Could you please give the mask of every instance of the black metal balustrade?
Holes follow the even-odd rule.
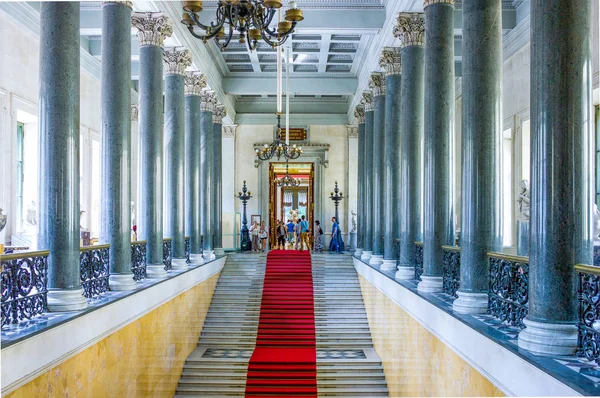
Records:
[[[190,258],[191,252],[191,243],[190,238],[191,237],[187,236],[185,238],[185,252],[186,264],[188,264],[188,266],[191,262]]]
[[[168,271],[172,269],[172,239],[170,238],[165,238],[167,239],[163,239],[163,257],[164,271]]]
[[[2,328],[10,324],[15,324],[48,311],[47,297],[48,269],[48,251],[31,252],[5,255],[0,256],[2,289],[1,306],[1,316]]]
[[[579,310],[578,319],[578,355],[584,357],[588,360],[600,364],[600,267],[585,265],[576,265],[575,269],[578,273],[578,306]]]
[[[109,289],[109,256],[110,244],[102,245],[81,247],[80,252],[80,274],[81,284],[84,291],[84,297],[89,299],[98,297]]]
[[[490,269],[489,272],[488,312],[494,317],[513,326],[524,328],[523,320],[528,313],[528,293],[529,271],[529,259],[526,257],[506,255],[499,253],[488,253]]]
[[[131,249],[131,270],[133,274],[133,279],[137,282],[147,278],[146,257],[146,241],[136,241],[132,242]]]
[[[423,243],[421,242],[415,242],[415,280],[421,281],[421,276],[423,273]]]
[[[443,252],[443,292],[449,296],[457,298],[457,291],[460,285],[460,247],[456,246],[442,246]]]

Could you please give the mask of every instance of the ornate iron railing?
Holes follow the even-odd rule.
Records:
[[[187,236],[185,238],[185,253],[186,263],[189,265],[191,262],[190,258],[191,250],[191,243],[190,238],[191,237]]]
[[[421,281],[421,276],[423,273],[423,242],[415,242],[415,280]]]
[[[585,265],[576,265],[575,269],[578,273],[578,351],[578,355],[584,357],[588,360],[600,364],[600,267]]]
[[[1,304],[1,317],[2,327],[9,324],[15,324],[48,311],[47,297],[48,271],[48,251],[38,251],[5,255],[0,256],[2,289]]]
[[[507,255],[500,253],[488,253],[490,267],[489,272],[488,312],[496,318],[513,326],[523,328],[523,320],[528,313],[528,301],[529,259],[526,257]]]
[[[397,267],[400,261],[401,247],[401,240],[399,239],[395,239],[394,246],[395,255],[396,261],[396,265]]]
[[[80,274],[81,284],[84,291],[84,297],[89,298],[95,298],[108,291],[109,285],[109,256],[110,244],[81,247],[80,252]]]
[[[170,238],[167,238],[163,239],[163,257],[164,271],[168,271],[172,269],[172,239]]]
[[[442,246],[443,254],[443,292],[449,296],[457,298],[457,291],[460,285],[460,247],[456,246]]]
[[[147,277],[146,268],[146,241],[136,241],[132,242],[131,249],[131,270],[133,274],[133,279],[137,282],[142,280]]]

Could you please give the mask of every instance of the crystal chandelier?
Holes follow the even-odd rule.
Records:
[[[289,175],[289,164],[287,160],[286,162],[286,171],[285,175],[281,178],[275,180],[276,183],[278,187],[296,187],[300,185],[301,184],[301,180],[297,178],[294,178]]]
[[[192,35],[206,43],[210,39],[215,38],[216,43],[222,50],[228,46],[236,31],[239,43],[246,43],[250,51],[255,50],[261,38],[270,46],[277,47],[285,43],[293,31],[297,23],[303,20],[302,10],[298,8],[295,0],[289,1],[289,8],[285,13],[284,21],[281,20],[280,12],[276,29],[271,29],[270,25],[272,24],[277,10],[282,7],[282,0],[220,0],[217,5],[216,20],[207,25],[201,24],[198,14],[202,9],[202,1],[183,1],[183,12],[182,23],[187,26]],[[196,26],[204,31],[204,36],[193,31]]]

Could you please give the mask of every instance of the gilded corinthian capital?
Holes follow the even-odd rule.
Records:
[[[398,47],[385,47],[382,52],[379,62],[380,67],[382,67],[385,71],[385,76],[396,75],[401,75],[401,49]]]
[[[425,38],[425,21],[423,13],[399,13],[396,26],[394,27],[393,34],[401,41],[401,48],[412,46],[424,46]]]
[[[364,106],[359,104],[355,108],[354,115],[357,120],[357,123],[360,124],[364,124],[365,122],[365,111]]]
[[[211,90],[205,90],[202,90],[201,97],[201,102],[200,107],[201,111],[214,112],[217,104],[217,100],[215,92]]]
[[[164,71],[165,75],[185,75],[185,69],[192,64],[192,55],[190,51],[182,47],[168,47],[164,49],[163,55],[164,67]]]
[[[385,75],[381,72],[372,72],[370,78],[369,83],[369,87],[372,91],[374,97],[381,96],[385,95],[385,88],[386,90],[385,81]]]
[[[141,46],[152,46],[163,47],[164,43],[164,40],[172,35],[172,27],[168,17],[161,12],[134,12],[131,17],[132,25],[138,29],[137,35]]]
[[[184,73],[185,91],[185,95],[187,96],[191,95],[196,96],[201,96],[203,89],[207,87],[206,77],[201,73],[197,71],[189,71]]]
[[[455,0],[424,0],[424,8],[434,4],[449,4],[453,6],[454,6],[455,2]]]
[[[366,112],[373,111],[374,109],[373,91],[363,91],[362,98],[360,103],[363,105],[365,113]]]

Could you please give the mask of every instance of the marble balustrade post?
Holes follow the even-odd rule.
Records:
[[[593,264],[593,227],[592,218],[594,202],[594,147],[591,67],[592,63],[591,30],[592,2],[588,0],[531,0],[531,217],[529,271],[529,312],[524,321],[525,327],[518,336],[518,347],[543,355],[574,355],[578,342],[576,280],[573,266],[578,263]]]
[[[212,226],[214,233],[214,239],[213,243],[215,250],[215,255],[220,256],[225,255],[222,245],[222,123],[223,119],[226,115],[226,108],[222,105],[218,105],[213,114],[213,160],[212,164],[213,198],[211,202]]]
[[[200,193],[201,182],[200,167],[200,150],[201,121],[200,114],[201,92],[206,86],[206,79],[204,75],[198,72],[186,72],[185,77],[185,174],[186,216],[185,225],[186,235],[190,237],[190,260],[192,264],[202,264],[201,224]]]
[[[394,30],[394,35],[400,39],[402,62],[401,102],[400,175],[400,215],[399,224],[400,248],[398,268],[396,278],[402,280],[413,280],[415,273],[415,242],[422,239],[421,230],[422,215],[421,210],[422,191],[421,182],[421,153],[424,128],[424,47],[425,24],[424,14],[418,13],[402,13],[398,15],[397,25]]]
[[[131,80],[131,2],[117,1],[105,1],[102,5],[103,26],[102,33],[102,78],[101,82],[102,98],[102,166],[101,183],[102,189],[100,242],[110,244],[109,264],[110,268],[109,286],[111,290],[134,290],[136,286],[131,269],[131,106],[130,84]]]
[[[40,64],[39,87],[39,141],[40,171],[39,207],[40,215],[38,249],[49,251],[48,262],[48,310],[53,311],[71,311],[85,309],[88,305],[81,286],[79,259],[80,250],[79,148],[80,86],[80,2],[41,2],[40,7]]]
[[[463,19],[462,108],[462,215],[460,270],[460,287],[457,293],[458,297],[453,304],[454,311],[467,314],[486,313],[488,308],[489,272],[489,261],[487,255],[489,251],[498,252],[502,250],[501,209],[501,181],[502,115],[502,0],[465,0],[462,5]]]
[[[364,174],[365,166],[365,113],[364,106],[359,105],[355,108],[355,112],[354,114],[358,124],[358,147],[357,190],[357,247],[354,253],[355,256],[361,256],[364,249],[365,221],[365,214],[366,209],[364,205],[365,197],[365,191],[364,187],[365,181]]]
[[[383,228],[384,222],[384,185],[385,119],[385,101],[386,95],[385,77],[383,73],[379,72],[373,72],[370,77],[369,86],[373,93],[374,103],[373,119],[372,164],[372,208],[372,243],[373,253],[369,261],[370,265],[380,265],[383,261],[383,238],[384,232]]]
[[[454,84],[454,0],[425,0],[425,105],[424,150],[425,163],[424,178],[424,253],[422,281],[418,284],[418,290],[429,293],[442,291],[443,257],[442,245],[452,245],[454,238],[452,214],[452,196],[450,159],[451,139],[454,126],[455,89]]]
[[[165,193],[166,230],[165,237],[172,239],[172,270],[184,270],[188,268],[185,251],[185,166],[185,84],[184,80],[185,70],[192,62],[192,56],[190,51],[181,47],[171,47],[165,49],[163,53],[165,80],[165,110],[164,114],[165,126],[165,141],[164,149],[166,186]]]
[[[373,95],[372,91],[364,91],[362,95],[361,103],[364,107],[365,115],[365,137],[364,144],[364,170],[363,174],[364,182],[364,207],[365,211],[364,222],[364,249],[361,255],[361,259],[366,261],[371,259],[373,252],[373,160],[373,155],[372,151],[373,145],[373,130],[374,110]]]
[[[138,230],[139,239],[147,241],[147,252],[146,257],[148,278],[164,278],[168,276],[163,263],[163,82],[163,41],[173,33],[168,17],[159,12],[135,12],[132,17],[132,23],[138,30],[138,37],[140,44],[139,112],[139,121],[141,196]]]
[[[214,157],[213,128],[213,114],[217,102],[214,92],[209,90],[203,90],[201,95],[200,134],[200,193],[201,215],[201,231],[203,238],[203,255],[205,259],[210,259],[214,257],[214,252],[213,237],[214,231],[212,222],[211,203],[214,199],[212,176],[211,171]]]
[[[385,70],[385,96],[384,169],[384,184],[382,188],[382,194],[384,198],[383,217],[384,251],[383,262],[381,266],[381,270],[395,270],[397,264],[396,241],[399,237],[398,225],[402,216],[400,212],[400,170],[401,102],[401,51],[399,47],[385,47],[382,52],[379,65]]]

